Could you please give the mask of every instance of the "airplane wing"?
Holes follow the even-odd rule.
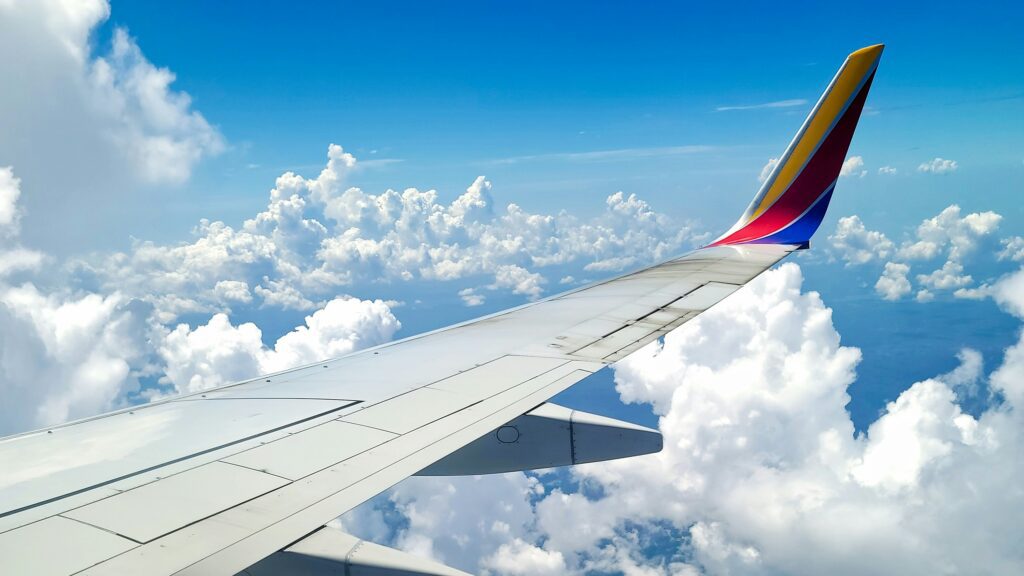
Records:
[[[656,431],[546,403],[552,396],[699,315],[795,250],[805,248],[824,216],[882,51],[880,44],[849,55],[743,216],[730,231],[706,247],[650,267],[503,312],[320,363],[0,440],[0,573],[11,575],[265,574],[286,573],[462,574],[453,570],[323,528],[329,521],[414,474],[474,474],[562,465],[658,451],[662,440]]]

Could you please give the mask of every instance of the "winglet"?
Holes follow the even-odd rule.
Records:
[[[731,229],[715,241],[711,246],[756,243],[806,245],[821,223],[840,172],[884,46],[880,44],[860,49],[850,54],[811,112],[744,214]]]

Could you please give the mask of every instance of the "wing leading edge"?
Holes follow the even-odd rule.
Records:
[[[48,429],[0,439],[0,568],[8,574],[234,574],[286,548],[310,552],[300,544],[331,520],[416,472],[471,469],[478,439],[501,428],[537,420],[539,406],[562,390],[696,317],[795,250],[805,247],[824,216],[883,48],[874,45],[850,54],[740,221],[711,245],[661,264],[486,317],[317,364]],[[618,427],[648,447],[632,448],[633,453],[649,452],[656,443],[645,430],[608,420],[592,421],[613,437]],[[570,451],[574,437],[572,416],[560,419],[546,416],[539,426],[567,426]],[[489,464],[495,469],[515,468],[506,460]],[[579,461],[574,454],[553,461]]]

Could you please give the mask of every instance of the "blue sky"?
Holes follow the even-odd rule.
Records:
[[[501,7],[452,2],[438,5],[325,3],[260,5],[118,2],[95,40],[101,46],[116,26],[126,27],[152,61],[176,72],[176,84],[231,143],[225,153],[200,167],[192,181],[168,197],[170,216],[127,231],[145,237],[176,238],[201,216],[240,220],[259,208],[271,180],[284,169],[318,170],[326,143],[337,142],[360,158],[402,160],[361,173],[357,182],[368,190],[417,185],[453,198],[479,173],[500,184],[502,199],[534,208],[594,209],[590,199],[621,190],[639,193],[666,213],[700,219],[710,231],[731,223],[736,206],[745,204],[766,157],[779,154],[809,106],[715,113],[717,107],[816,98],[842,58],[854,48],[883,41],[889,47],[868,106],[879,113],[862,121],[852,150],[874,163],[914,165],[933,156],[957,158],[1000,207],[1011,207],[1012,187],[993,185],[1019,174],[1024,83],[1019,73],[1024,49],[1016,38],[1019,8],[1010,3],[974,12],[954,3],[841,5],[739,6],[724,11],[707,5],[653,3],[638,11],[613,3],[518,3]],[[899,206],[856,201],[857,189],[840,195],[835,211],[866,209],[893,215],[884,224],[897,224],[917,211],[941,208],[958,191],[926,191],[901,181]],[[695,145],[714,147],[710,152],[597,162],[551,158],[500,165],[493,161],[524,156]],[[968,208],[995,207],[979,198],[958,198]],[[711,193],[715,202],[696,201]]]
[[[1,4],[0,76],[17,79],[0,101],[0,195],[0,388],[11,400],[1,409],[4,433],[238,379],[298,362],[436,328],[529,301],[699,246],[732,224],[757,190],[762,168],[782,151],[843,59],[853,49],[880,42],[887,46],[828,214],[809,250],[733,306],[653,354],[602,372],[556,399],[568,405],[699,437],[712,446],[785,438],[746,452],[698,458],[680,448],[666,458],[698,468],[703,482],[731,484],[733,476],[701,467],[714,460],[736,476],[755,469],[761,477],[805,471],[792,455],[808,422],[826,422],[857,447],[841,483],[819,485],[820,470],[774,492],[754,483],[742,485],[774,502],[809,486],[872,507],[912,494],[945,494],[924,480],[945,474],[926,447],[954,440],[901,444],[895,459],[921,463],[915,474],[900,477],[898,462],[868,467],[909,406],[940,419],[967,413],[981,430],[1011,411],[1015,394],[998,373],[1021,344],[1020,284],[1012,283],[1024,257],[1024,50],[1021,6],[996,2],[976,10],[955,2],[715,6],[668,3],[233,3],[88,0],[77,13],[55,2]],[[650,493],[686,500],[689,512],[662,517],[625,506],[635,518],[600,511],[607,494],[626,495],[617,481],[633,472],[612,466],[587,471],[454,481],[458,491],[522,490],[529,496],[510,540],[483,538],[471,551],[415,525],[415,503],[430,511],[422,481],[388,493],[348,522],[390,527],[382,536],[392,544],[500,572],[501,554],[543,550],[542,558],[588,573],[626,573],[630,561],[668,574],[672,562],[692,563],[706,573],[798,572],[784,548],[719,508],[700,508],[718,497],[645,484]],[[763,320],[766,305],[798,310],[791,323],[829,353],[806,365],[800,379],[821,380],[797,398],[774,390],[728,398],[774,423],[727,440],[715,435],[729,412],[714,420],[716,389],[728,390],[743,361],[764,362],[763,379],[782,377],[770,367],[804,358]],[[728,314],[755,326],[752,343],[736,349],[737,365],[702,365],[714,378],[672,381],[660,365],[678,352],[677,365],[693,367],[700,340],[742,341]],[[552,527],[577,513],[614,521],[595,543],[569,544]],[[708,422],[679,408],[688,386],[709,407]],[[961,517],[920,518],[893,504],[907,530]],[[1004,435],[1003,450],[978,455],[1024,464],[1024,457]],[[834,573],[847,549],[810,566]],[[995,549],[989,559],[1017,567],[1024,559]],[[866,546],[863,558],[886,557],[885,547]],[[811,329],[823,315],[831,321],[824,337]],[[927,405],[926,391],[953,399]],[[849,382],[826,361],[851,368]],[[472,525],[472,509],[450,521]],[[682,485],[687,470],[668,467]],[[852,483],[876,496],[846,492]],[[773,282],[797,288],[772,293]],[[74,382],[90,376],[87,394]]]

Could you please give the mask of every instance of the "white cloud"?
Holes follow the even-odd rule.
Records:
[[[485,303],[486,299],[484,295],[480,294],[473,288],[467,288],[457,292],[465,305],[470,307],[479,306]]]
[[[1014,236],[1000,241],[1004,248],[998,254],[998,260],[1010,260],[1016,262],[1024,261],[1024,237]]]
[[[604,213],[586,222],[564,213],[549,215],[529,213],[513,203],[498,211],[492,196],[492,184],[480,176],[450,204],[439,203],[437,191],[409,188],[400,193],[390,189],[378,195],[343,186],[347,175],[358,166],[356,159],[334,144],[328,150],[328,164],[317,177],[308,179],[290,172],[278,177],[266,209],[236,228],[221,222],[200,221],[193,242],[167,246],[138,241],[131,251],[80,264],[78,270],[98,279],[102,285],[154,302],[165,322],[184,312],[217,312],[248,302],[243,293],[225,290],[248,285],[253,305],[310,311],[338,292],[338,288],[358,282],[429,281],[446,282],[466,278],[492,277],[476,289],[507,290],[533,299],[541,296],[548,281],[544,269],[556,270],[560,277],[572,266],[600,272],[616,271],[679,253],[694,238],[688,227],[672,221],[633,194],[615,193],[606,198]]]
[[[764,183],[768,179],[772,172],[779,162],[779,158],[770,158],[767,162],[762,168],[759,174],[758,179],[759,182]]]
[[[510,289],[515,294],[519,294],[526,295],[532,299],[538,299],[543,290],[542,286],[545,282],[544,278],[538,273],[532,273],[524,268],[514,265],[505,265],[499,267],[495,273],[495,281],[491,287],[497,289],[505,288]]]
[[[278,339],[272,349],[262,343],[262,332],[253,322],[233,326],[226,314],[215,314],[207,324],[191,329],[187,324],[180,324],[172,330],[164,330],[157,344],[157,353],[166,367],[166,381],[174,386],[175,392],[188,393],[346,354],[354,350],[386,342],[401,325],[382,301],[366,301],[350,298],[339,298],[331,301],[323,308],[306,317],[304,326],[300,326]]]
[[[954,160],[945,159],[938,157],[922,163],[918,166],[918,171],[924,173],[943,174],[950,173],[957,170],[959,167],[958,163]]]
[[[20,180],[14,176],[13,169],[9,167],[0,167],[0,237],[5,236],[10,237],[18,234],[21,211],[18,205],[18,199],[21,193],[20,188]]]
[[[963,214],[959,205],[950,205],[933,218],[926,219],[916,228],[913,240],[905,241],[893,255],[895,260],[887,262],[883,273],[876,283],[876,291],[885,299],[896,300],[914,290],[908,277],[909,266],[906,262],[918,260],[928,261],[945,254],[946,260],[940,267],[927,274],[917,274],[916,280],[920,287],[916,297],[919,302],[927,302],[934,299],[937,291],[953,291],[956,298],[983,298],[987,287],[976,290],[968,288],[974,281],[972,276],[964,273],[964,260],[998,230],[1003,216],[991,211]],[[871,261],[875,256],[884,260],[892,251],[892,243],[880,233],[867,231],[857,217],[842,218],[830,239],[842,258],[851,264]],[[1003,240],[1004,250],[999,254],[999,259],[1014,259],[1016,252],[1015,238]],[[883,246],[885,255],[872,251],[873,246]]]
[[[997,282],[992,288],[992,294],[996,302],[1007,311],[1021,318],[1024,318],[1024,271],[1018,271]]]
[[[248,303],[252,301],[252,295],[246,282],[231,280],[223,280],[217,282],[214,287],[214,291],[220,299],[226,302],[231,302]]]
[[[40,252],[24,248],[18,244],[22,211],[19,201],[21,194],[20,179],[14,176],[13,167],[0,167],[0,279],[20,272],[39,270],[45,258]]]
[[[937,290],[951,290],[964,287],[974,282],[971,276],[963,274],[963,266],[957,262],[951,261],[947,261],[942,268],[936,270],[929,274],[918,274],[917,279],[921,285]]]
[[[147,322],[149,307],[115,293],[110,296],[53,294],[43,294],[31,283],[16,287],[0,286],[0,389],[4,399],[0,407],[0,435],[62,422],[74,418],[89,416],[125,403],[126,395],[137,390],[139,373],[145,368],[145,349],[149,328]]]
[[[188,179],[194,166],[203,156],[219,153],[223,148],[222,138],[199,113],[191,109],[191,99],[186,93],[173,91],[169,87],[176,77],[168,69],[156,67],[145,58],[137,44],[123,28],[115,29],[110,53],[92,61],[88,79],[95,105],[111,126],[110,137],[125,156],[129,158],[144,180],[155,183],[181,183]]]
[[[29,218],[38,219],[39,228],[57,232],[85,212],[104,212],[100,198],[124,198],[140,193],[139,184],[179,184],[188,178],[200,160],[223,150],[223,138],[192,105],[189,95],[173,88],[174,73],[151,63],[124,29],[114,27],[110,44],[97,43],[94,33],[111,15],[107,0],[39,0],[0,2],[0,53],[12,56],[0,60],[0,77],[10,80],[0,95],[0,132],[10,136],[0,140],[0,159],[17,167],[22,178],[32,183]],[[51,150],[56,142],[74,154],[62,154],[59,170],[54,167],[52,154],[40,154],[41,150]]]
[[[917,241],[905,244],[900,248],[899,257],[910,260],[935,258],[941,251],[948,249],[948,259],[952,261],[960,261],[977,247],[982,239],[994,233],[1002,220],[1002,216],[991,211],[971,213],[961,217],[961,208],[955,204],[949,206],[936,216],[923,221],[916,230]]]
[[[878,169],[878,174],[883,175],[894,175],[898,173],[897,169],[891,166],[883,166]]]
[[[847,266],[865,264],[876,259],[887,259],[894,249],[894,244],[881,232],[867,230],[863,223],[857,215],[840,218],[835,231],[828,238],[834,250],[838,252],[840,258],[845,261]]]
[[[882,275],[877,281],[875,285],[875,289],[877,293],[887,300],[898,300],[911,292],[912,288],[907,276],[909,272],[909,266],[905,264],[892,262],[887,262]]]
[[[758,109],[764,109],[787,108],[803,106],[809,102],[805,99],[788,99],[755,104],[743,105],[718,106],[715,110],[719,112],[726,111],[755,110]]]
[[[851,156],[844,161],[841,167],[840,174],[841,177],[854,177],[863,178],[867,173],[863,159],[861,156]]]
[[[484,559],[482,563],[484,567],[499,574],[513,576],[543,576],[547,575],[558,576],[565,574],[567,569],[563,555],[556,551],[549,551],[517,538],[508,543],[503,544],[490,556]]]

